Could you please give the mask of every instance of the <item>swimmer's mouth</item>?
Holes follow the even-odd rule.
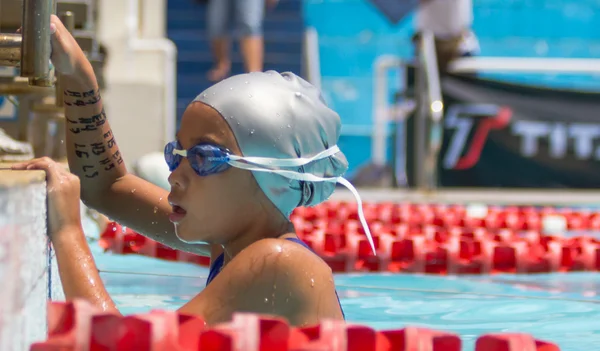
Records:
[[[169,219],[171,222],[176,223],[180,222],[186,215],[187,214],[186,210],[179,206],[175,204],[171,203],[172,208],[174,212],[170,214]]]

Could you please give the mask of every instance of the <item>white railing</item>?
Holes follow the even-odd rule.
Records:
[[[500,57],[471,57],[457,59],[450,64],[449,71],[456,73],[472,73],[484,71],[489,72],[495,71],[508,72],[524,72],[533,73],[537,72],[576,73],[590,73],[595,74],[600,73],[600,59],[562,58],[522,58]]]
[[[314,27],[307,27],[304,33],[303,51],[305,68],[305,74],[308,81],[320,90],[321,90],[321,81],[320,58],[319,42],[318,33]]]
[[[393,116],[392,108],[390,108],[388,93],[389,92],[388,79],[388,74],[390,69],[399,69],[404,63],[402,59],[396,56],[389,55],[385,55],[377,58],[374,64],[373,89],[373,118],[372,141],[372,149],[371,153],[372,163],[377,166],[385,166],[387,162],[387,138],[388,122],[392,120]],[[401,77],[399,81],[407,81]]]

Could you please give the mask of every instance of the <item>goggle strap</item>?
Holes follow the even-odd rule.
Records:
[[[183,157],[187,157],[187,150],[182,150],[175,148],[173,148],[172,153],[174,155],[178,155]]]
[[[303,166],[312,162],[329,157],[339,152],[340,152],[339,147],[336,145],[315,155],[311,157],[305,158],[281,159],[268,158],[264,157],[249,157],[233,155],[229,155],[229,159],[234,161],[238,161],[252,163],[258,165],[263,165],[267,167],[298,167]]]
[[[265,172],[278,174],[287,178],[295,180],[315,182],[333,182],[341,184],[350,190],[357,202],[359,219],[362,225],[374,255],[377,255],[373,239],[363,212],[363,206],[361,198],[356,189],[349,181],[342,177],[321,177],[305,173],[300,173],[293,171],[268,169],[259,167],[255,167],[238,161],[230,160],[229,164],[237,168],[245,169],[250,171]]]

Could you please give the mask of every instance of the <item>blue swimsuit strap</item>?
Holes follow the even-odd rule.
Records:
[[[220,254],[210,266],[209,275],[207,279],[206,286],[219,274],[224,262],[224,254]],[[306,243],[301,240],[297,238],[285,238],[288,240],[297,243],[301,245],[309,250],[314,253],[314,252]],[[340,302],[339,297],[336,289],[336,296],[338,300],[338,303],[340,303],[340,307],[342,314],[345,320],[345,315]]]

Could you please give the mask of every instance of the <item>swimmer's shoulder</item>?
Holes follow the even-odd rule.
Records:
[[[241,260],[263,260],[266,268],[267,265],[274,265],[270,268],[277,271],[283,269],[294,272],[298,271],[303,272],[308,271],[314,274],[318,273],[331,274],[331,269],[321,258],[308,248],[298,243],[288,239],[296,236],[283,236],[279,238],[270,238],[260,240],[250,245],[239,254],[237,258]]]
[[[299,244],[286,239],[262,239],[248,246],[232,259],[206,288],[198,296],[179,310],[184,313],[200,314],[210,323],[227,321],[235,311],[249,311],[256,313],[284,316],[294,324],[303,323],[316,315],[313,311],[322,292],[326,290],[333,294],[334,289],[331,270],[327,264],[311,251]],[[332,301],[336,297],[332,294]]]
[[[245,277],[239,279],[246,279],[252,287],[247,291],[255,291],[252,295],[269,298],[269,303],[282,307],[277,313],[293,312],[288,309],[301,310],[309,310],[314,303],[315,293],[320,292],[324,282],[332,283],[332,272],[330,267],[318,256],[312,251],[298,243],[283,238],[261,239],[250,245],[237,255],[223,270],[221,274],[229,274],[224,271],[229,267],[231,272],[244,272]],[[335,286],[331,284],[329,291],[334,292]],[[277,301],[270,301],[273,297]]]
[[[278,289],[285,289],[291,291],[301,291],[308,287],[311,280],[329,279],[332,275],[331,268],[318,256],[310,250],[293,241],[278,238],[276,239],[262,239],[250,245],[239,253],[229,264],[225,266],[221,274],[225,276],[230,275],[240,275],[242,271],[244,276],[239,278],[253,282],[251,284],[260,287],[262,283],[268,286],[277,281]]]

